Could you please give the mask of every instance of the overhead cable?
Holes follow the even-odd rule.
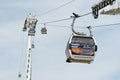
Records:
[[[90,26],[93,28],[104,27],[108,27],[109,26],[110,27],[116,25],[120,25],[120,23],[115,23],[111,24],[101,25],[94,26]],[[71,26],[67,26],[55,25],[47,25],[49,26],[58,27],[65,28],[63,27],[71,28]],[[86,27],[80,27],[76,26],[75,28],[88,28]]]
[[[72,16],[69,18],[61,19],[52,21],[40,23],[41,24],[45,24],[58,22],[63,21],[69,20],[73,18]],[[77,19],[78,18],[83,17],[88,15],[92,13],[93,12],[88,12],[90,13],[86,13],[82,15],[78,15]]]
[[[45,24],[58,22],[68,20],[73,19],[71,18],[64,18],[66,19],[61,19],[52,21],[41,23],[39,24]]]
[[[49,25],[47,26],[57,27],[66,28],[64,27],[69,28],[72,26],[68,26],[56,25]]]
[[[86,13],[82,15],[78,15],[78,17],[77,18],[89,15],[90,14],[92,14],[92,12],[87,12],[89,13]],[[73,14],[74,14],[74,13],[73,12]]]
[[[120,23],[112,23],[114,24],[109,24],[103,25],[93,26],[92,28],[100,27],[111,26],[116,25],[120,25]]]
[[[74,1],[76,0],[72,0],[68,2],[57,7],[47,11],[40,14],[38,15],[42,16],[46,14],[50,13],[59,9],[73,2]]]

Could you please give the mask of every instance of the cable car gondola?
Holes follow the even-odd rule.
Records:
[[[41,28],[41,34],[47,34],[46,24],[45,23],[43,28]]]
[[[75,62],[88,63],[92,63],[90,62],[94,61],[95,53],[97,50],[97,46],[93,37],[92,36],[78,35],[72,34],[67,44],[67,47],[65,52],[67,56],[67,58],[66,62]]]
[[[90,64],[93,60],[94,62],[95,53],[97,50],[97,46],[94,38],[93,37],[90,25],[89,27],[87,27],[90,33],[90,35],[87,35],[83,33],[76,32],[74,29],[74,25],[75,19],[79,17],[78,15],[74,13],[72,17],[73,17],[73,21],[72,26],[71,24],[73,34],[71,35],[68,41],[67,46],[65,52],[67,57],[66,62],[70,63],[73,62],[82,63],[86,63]]]
[[[41,29],[41,34],[47,34],[47,29],[45,27]]]

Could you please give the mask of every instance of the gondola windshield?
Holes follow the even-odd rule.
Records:
[[[71,41],[71,53],[74,55],[81,55],[90,56],[94,56],[95,48],[95,43],[92,37],[83,37],[77,36],[73,36],[72,40]]]

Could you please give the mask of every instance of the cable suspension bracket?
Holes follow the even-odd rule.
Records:
[[[70,17],[74,19],[73,20],[71,26],[72,32],[75,34],[80,35],[80,33],[75,31],[74,29],[74,25],[75,21],[78,17],[81,17],[77,14],[73,13],[73,16]]]
[[[73,20],[71,26],[71,27],[73,34],[80,35],[87,35],[85,34],[82,32],[83,33],[77,32],[75,31],[74,26],[75,20],[80,17],[82,16],[77,15],[79,14],[73,13],[73,16],[70,17],[74,19]]]
[[[91,38],[93,36],[92,33],[92,29],[91,31],[92,28],[93,27],[89,26],[87,27],[90,33]]]
[[[71,27],[73,34],[80,35],[87,35],[85,34],[82,32],[83,33],[77,32],[75,31],[74,26],[75,20],[80,17],[82,17],[77,14],[73,13],[74,16],[72,16],[70,17],[74,19],[73,20],[71,26]],[[91,37],[92,35],[93,37],[91,29],[93,28],[90,26],[87,27],[88,29]]]

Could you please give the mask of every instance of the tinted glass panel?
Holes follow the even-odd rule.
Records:
[[[95,51],[95,43],[93,39],[94,38],[88,37],[83,37],[77,36],[73,36],[72,40],[71,41],[71,48],[72,54],[77,55],[83,55],[92,56],[95,54],[93,54]]]

